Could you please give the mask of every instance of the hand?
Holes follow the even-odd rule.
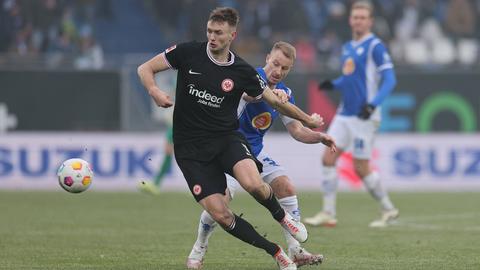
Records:
[[[286,92],[280,89],[275,89],[273,90],[272,90],[275,95],[279,98],[282,104],[284,104],[288,102],[290,97],[288,96]]]
[[[149,91],[149,93],[152,98],[156,104],[158,106],[164,108],[168,108],[172,106],[173,104],[169,95],[163,91],[157,88],[155,88],[151,90],[153,91]]]
[[[314,113],[310,116],[310,120],[306,123],[304,123],[307,127],[312,128],[317,128],[323,125],[324,125],[324,123],[323,119],[319,114],[315,113]]]
[[[368,120],[373,112],[374,112],[375,108],[375,106],[371,104],[367,104],[363,106],[359,114],[358,115],[359,118],[364,120]]]
[[[331,81],[332,80],[325,80],[321,82],[318,87],[319,87],[319,91],[320,90],[330,91],[334,89],[335,87]]]
[[[336,146],[336,144],[333,138],[330,136],[324,133],[321,133],[321,143],[330,148],[330,151],[333,153],[337,151]]]

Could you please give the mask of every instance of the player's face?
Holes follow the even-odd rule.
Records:
[[[366,34],[369,33],[373,23],[373,18],[371,17],[370,10],[363,8],[355,8],[357,9],[353,9],[350,15],[349,22],[352,29],[352,31],[353,35],[357,37],[361,37]]]
[[[264,68],[267,78],[269,85],[274,85],[284,80],[293,66],[293,60],[285,56],[283,52],[279,49],[277,49],[268,54],[266,60],[266,64]]]
[[[216,53],[222,52],[229,49],[231,43],[234,39],[236,35],[235,27],[230,26],[227,22],[220,22],[208,21],[207,26],[207,33],[208,45],[211,52]]]

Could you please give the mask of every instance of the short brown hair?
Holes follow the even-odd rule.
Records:
[[[211,12],[209,17],[209,21],[218,22],[227,22],[230,26],[235,27],[238,25],[239,19],[239,15],[236,9],[228,7],[217,7]]]
[[[296,58],[296,50],[294,46],[289,43],[282,41],[277,41],[273,46],[271,51],[273,52],[275,50],[281,50],[286,57],[290,59],[295,60]]]
[[[357,1],[352,5],[351,10],[358,9],[365,9],[369,11],[370,13],[370,17],[373,17],[374,15],[374,8],[371,2],[367,1]]]

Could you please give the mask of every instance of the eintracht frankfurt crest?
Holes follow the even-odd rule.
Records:
[[[222,90],[226,92],[230,92],[233,88],[234,87],[234,83],[233,80],[226,78],[228,79],[224,79],[221,84]]]

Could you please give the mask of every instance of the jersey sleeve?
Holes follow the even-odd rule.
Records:
[[[252,70],[254,73],[248,75],[247,81],[245,87],[245,93],[251,97],[260,98],[264,90],[267,86],[267,83],[261,77],[253,68]]]
[[[386,48],[383,43],[377,43],[373,49],[372,56],[375,63],[377,67],[377,71],[380,72],[386,69],[390,69],[393,68],[393,64],[391,60],[391,58]]]
[[[193,48],[193,43],[191,42],[189,43],[183,43],[176,45],[174,45],[170,47],[164,51],[165,60],[166,60],[168,66],[172,69],[178,69],[182,68],[182,66],[189,57],[190,53]]]

